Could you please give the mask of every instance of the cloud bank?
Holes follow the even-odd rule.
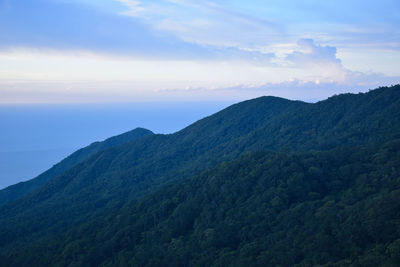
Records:
[[[133,101],[158,99],[223,98],[226,93],[236,99],[244,99],[263,94],[280,94],[286,97],[295,96],[301,99],[315,99],[325,97],[327,93],[354,90],[366,90],[381,85],[387,85],[400,82],[400,40],[399,19],[400,5],[395,1],[384,0],[377,4],[373,1],[356,1],[346,2],[352,9],[343,8],[345,1],[330,3],[318,1],[281,1],[267,4],[263,1],[216,1],[164,0],[147,1],[131,0],[22,0],[18,1],[2,0],[0,4],[0,103],[76,101]]]

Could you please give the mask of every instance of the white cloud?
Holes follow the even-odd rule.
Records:
[[[390,77],[372,72],[353,71],[344,67],[341,60],[337,55],[337,48],[331,45],[320,45],[312,39],[300,39],[297,44],[285,43],[272,46],[265,45],[265,50],[233,47],[210,47],[213,57],[209,57],[174,59],[139,57],[107,56],[91,52],[61,52],[57,50],[35,50],[29,49],[0,51],[0,103],[25,102],[79,102],[130,101],[186,99],[219,99],[230,98],[234,100],[242,100],[263,95],[275,95],[288,98],[305,100],[320,99],[339,92],[353,90],[365,90],[384,85],[400,83],[399,76]],[[204,22],[199,21],[197,28]]]
[[[340,65],[341,61],[336,56],[337,51],[336,47],[328,46],[324,46],[315,44],[313,39],[300,39],[298,42],[298,51],[295,51],[287,56],[286,59],[287,60],[294,63],[299,66],[318,64],[325,63],[331,63]]]
[[[137,16],[144,11],[145,11],[145,8],[143,7],[141,2],[137,0],[113,0],[121,3],[128,8],[128,11],[123,12],[122,14],[132,16]]]
[[[133,4],[128,5],[129,0],[114,0],[119,2],[123,2],[128,9],[123,15],[130,15],[134,17],[141,18],[156,29],[170,33],[187,42],[201,45],[223,47],[235,47],[239,49],[244,49],[255,48],[257,43],[264,43],[268,40],[282,38],[283,28],[281,24],[260,17],[250,16],[232,8],[228,5],[224,5],[210,1],[203,1],[171,0],[160,2],[145,2],[133,1]]]

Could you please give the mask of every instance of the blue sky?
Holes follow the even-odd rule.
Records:
[[[0,0],[0,103],[62,103],[111,102],[221,100],[231,101],[242,100],[263,95],[276,95],[294,99],[315,100],[324,98],[334,93],[364,91],[378,86],[400,83],[400,1],[378,1],[260,1],[228,0],[212,1],[168,0],[148,1],[126,0]]]

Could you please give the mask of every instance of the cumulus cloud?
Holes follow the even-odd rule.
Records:
[[[294,78],[306,81],[311,81],[318,85],[319,83],[338,84],[346,85],[351,84],[357,86],[360,81],[364,79],[370,81],[365,83],[366,84],[372,85],[370,76],[379,77],[380,81],[384,80],[384,75],[379,75],[375,73],[364,73],[350,70],[344,67],[341,60],[337,55],[337,48],[333,46],[317,44],[313,39],[300,39],[297,43],[296,49],[284,57],[286,64],[294,69],[298,70],[298,72],[302,74]]]
[[[314,39],[301,39],[297,42],[298,46],[298,51],[295,51],[287,56],[285,59],[295,64],[300,66],[305,65],[319,64],[324,63],[324,64],[328,63],[341,64],[341,60],[336,57],[337,51],[336,47],[330,46],[326,46],[315,44]]]

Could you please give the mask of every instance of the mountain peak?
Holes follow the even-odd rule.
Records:
[[[56,164],[51,168],[33,179],[10,186],[0,191],[0,205],[13,200],[20,198],[33,191],[44,184],[51,179],[52,179],[66,171],[70,168],[94,155],[100,151],[108,149],[129,142],[154,134],[153,132],[147,129],[139,127],[119,135],[108,138],[106,140],[94,142],[87,146],[76,151],[60,162]]]

